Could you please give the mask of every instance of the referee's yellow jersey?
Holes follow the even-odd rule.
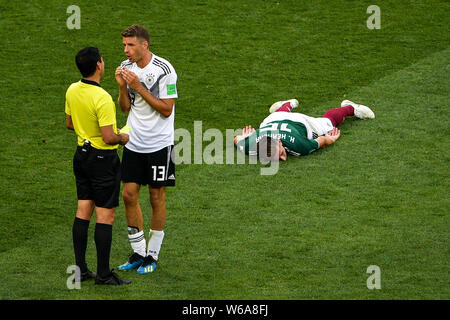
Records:
[[[85,140],[89,140],[93,148],[104,150],[117,149],[119,145],[108,145],[103,140],[100,127],[105,126],[112,125],[114,133],[117,133],[116,112],[115,105],[110,94],[103,89],[96,82],[83,79],[81,81],[71,84],[66,93],[65,114],[71,116],[74,128],[78,138],[78,145],[82,146]]]

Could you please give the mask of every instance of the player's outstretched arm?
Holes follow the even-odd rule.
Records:
[[[321,136],[315,139],[319,144],[319,148],[323,148],[332,144],[340,137],[340,131],[338,128],[334,127],[333,130],[332,130],[325,135],[323,136]]]
[[[241,135],[237,135],[234,139],[234,144],[236,145],[240,140],[244,139],[250,135],[254,132],[255,132],[255,130],[251,125],[247,125],[246,127],[242,129],[242,133]]]

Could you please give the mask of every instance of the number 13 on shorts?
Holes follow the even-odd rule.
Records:
[[[153,173],[153,180],[156,181],[164,181],[165,179],[165,175],[166,167],[164,166],[151,166]]]

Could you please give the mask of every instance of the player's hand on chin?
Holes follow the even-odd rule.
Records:
[[[121,73],[121,75],[122,77],[131,88],[137,91],[138,88],[142,85],[139,80],[138,76],[133,72],[125,68],[124,68]]]
[[[120,66],[118,67],[117,67],[115,72],[115,76],[117,83],[121,86],[125,86],[127,84],[125,80],[123,79],[122,74],[122,67]]]

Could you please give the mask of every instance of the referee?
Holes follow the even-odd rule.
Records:
[[[112,237],[112,227],[120,191],[120,162],[117,152],[118,144],[125,145],[129,139],[128,134],[118,134],[116,123],[116,116],[115,105],[110,95],[100,87],[100,80],[104,73],[104,62],[97,48],[93,47],[88,47],[79,51],[75,58],[76,64],[82,75],[82,79],[75,83],[71,84],[66,93],[65,111],[67,128],[75,131],[78,139],[78,145],[73,160],[73,168],[76,182],[78,206],[72,230],[75,259],[81,273],[79,281],[83,281],[95,278],[95,283],[101,285],[117,285],[128,284],[132,281],[119,278],[109,267],[109,261]],[[88,236],[88,228],[95,207],[97,218],[94,235],[97,253],[97,274],[90,271],[87,266],[85,258]]]

